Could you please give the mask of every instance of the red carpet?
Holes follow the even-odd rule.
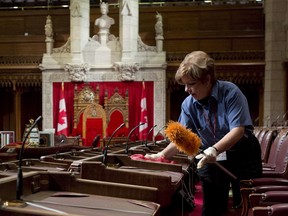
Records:
[[[202,190],[200,183],[196,183],[195,187],[194,196],[194,206],[196,206],[192,209],[188,209],[183,206],[183,201],[182,197],[177,196],[173,201],[173,205],[170,206],[166,208],[162,209],[160,215],[163,216],[201,216],[202,210],[203,195]],[[240,216],[242,208],[238,209],[233,209],[232,206],[232,196],[229,203],[230,208],[229,212],[224,216]]]
[[[202,211],[202,202],[203,197],[201,185],[198,183],[197,185],[196,183],[195,189],[195,193],[194,197],[195,207],[192,213],[191,214],[191,215],[196,216],[200,216]]]
[[[194,197],[195,207],[192,212],[191,212],[189,216],[201,216],[202,209],[202,205],[203,197],[201,185],[198,182],[195,187],[195,193]],[[232,206],[232,197],[230,203],[229,201],[230,209],[226,216],[240,216],[241,214],[241,208],[239,209],[233,209]]]

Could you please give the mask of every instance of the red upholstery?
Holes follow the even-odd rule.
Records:
[[[260,193],[255,193],[250,195],[249,200],[250,198],[250,203],[252,208],[256,206],[266,206],[280,203],[284,203],[288,202],[288,191],[266,191],[268,192]]]
[[[78,122],[76,130],[73,132],[76,134],[73,134],[74,136],[81,135],[82,138],[82,134],[83,120],[83,114],[82,112],[79,118],[79,122]]]
[[[271,147],[269,153],[268,159],[266,163],[263,163],[263,167],[266,168],[272,168],[276,167],[276,163],[278,155],[281,149],[281,145],[284,140],[285,139],[287,135],[287,131],[285,130],[279,132],[271,145]],[[284,147],[282,144],[282,148]]]
[[[261,144],[263,139],[265,135],[269,130],[269,128],[263,128],[259,134],[258,134],[257,138],[260,144]]]
[[[269,206],[263,207],[254,207],[253,210],[253,216],[287,216],[288,214],[288,203],[280,203],[282,204],[277,204]]]
[[[267,165],[263,167],[263,176],[268,177],[270,176],[275,177],[282,177],[287,174],[286,173],[288,170],[287,171],[288,155],[288,136],[284,136],[282,142],[281,141],[278,143],[278,147],[276,152],[270,152],[269,158],[275,157],[274,158],[274,164],[270,164],[270,167],[267,166]]]
[[[269,191],[274,191],[279,190],[288,191],[288,142],[287,129],[282,129],[277,135],[273,142],[269,151],[269,156],[267,162],[263,164],[263,178],[259,178],[248,180],[241,180],[241,187],[242,203],[243,207],[242,211],[241,216],[247,216],[249,211],[249,197],[253,193],[261,193]]]
[[[95,137],[98,135],[100,135],[101,140],[103,137],[103,123],[102,119],[90,118],[86,120],[86,139],[85,143],[82,144],[85,146],[91,146]]]
[[[124,122],[122,113],[118,110],[115,110],[110,116],[110,120],[107,127],[107,134],[106,132],[107,137],[110,137],[115,130],[120,125]],[[127,128],[126,127],[122,127],[114,136],[115,137],[126,137],[128,134]]]
[[[261,153],[262,153],[261,157],[263,162],[267,162],[268,158],[271,145],[275,138],[277,134],[277,129],[271,129],[267,131],[263,137],[261,143],[260,142],[261,148]]]

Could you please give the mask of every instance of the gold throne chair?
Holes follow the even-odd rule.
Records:
[[[74,135],[80,135],[82,139],[82,144],[86,146],[91,146],[95,137],[99,136],[102,141],[106,136],[106,127],[107,129],[106,115],[105,111],[102,105],[99,104],[99,86],[97,86],[95,92],[90,86],[86,85],[81,89],[76,88],[75,86],[74,93]]]
[[[125,95],[126,96],[121,96],[119,93],[118,88],[116,88],[113,95],[109,98],[108,95],[107,91],[105,91],[104,100],[104,107],[106,115],[106,120],[107,126],[106,135],[107,139],[105,139],[105,141],[109,140],[113,132],[123,123],[125,123],[125,126],[120,129],[114,136],[111,140],[111,144],[119,143],[123,143],[126,142],[128,133],[129,125],[129,99],[128,90],[126,90]]]

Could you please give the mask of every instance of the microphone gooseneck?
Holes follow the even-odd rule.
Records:
[[[155,146],[156,144],[156,139],[155,138],[160,132],[161,131],[168,126],[165,125],[164,126],[160,128],[157,132],[154,137],[154,141],[153,139],[154,143]]]
[[[107,157],[109,145],[112,139],[116,132],[122,128],[125,124],[126,123],[123,123],[115,129],[111,135],[106,146],[105,147],[103,153],[103,162],[106,166],[107,158]]]
[[[133,128],[132,128],[127,137],[126,143],[126,147],[125,152],[128,156],[129,150],[129,143],[130,137],[134,130],[144,124],[145,124],[145,122],[141,122],[141,123],[137,125]]]
[[[23,194],[23,178],[22,165],[23,153],[25,144],[27,139],[33,128],[37,125],[40,120],[42,120],[42,116],[39,116],[34,122],[29,129],[27,133],[26,133],[22,143],[21,148],[19,154],[18,161],[19,159],[18,170],[17,178],[16,193],[16,200],[21,200],[21,198]]]
[[[151,127],[147,134],[145,143],[145,147],[149,148],[148,147],[148,138],[150,134],[153,130],[156,126],[157,127],[156,123],[153,127]]]
[[[58,159],[58,157],[60,153],[61,148],[61,144],[63,144],[65,142],[66,138],[67,137],[63,134],[61,134],[60,137],[60,142],[59,142],[57,150],[55,154],[55,159]]]

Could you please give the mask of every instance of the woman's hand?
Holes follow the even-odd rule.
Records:
[[[161,152],[156,153],[158,154],[147,154],[146,153],[145,158],[149,159],[153,159],[154,160],[160,158],[165,158],[163,153]]]
[[[202,168],[206,163],[214,163],[216,160],[216,158],[218,154],[216,149],[212,147],[210,147],[208,148],[201,153],[196,156],[196,159],[202,159],[198,162],[197,167],[198,169]]]

